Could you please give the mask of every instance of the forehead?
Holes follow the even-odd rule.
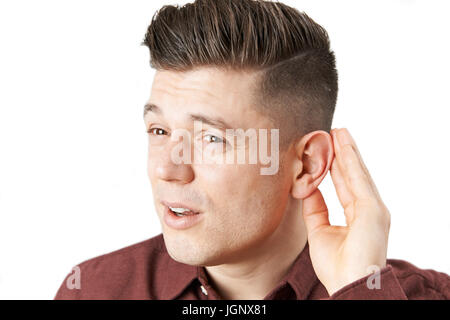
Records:
[[[200,99],[215,99],[238,95],[244,98],[244,93],[249,96],[249,90],[253,88],[257,76],[255,72],[233,71],[210,67],[204,67],[182,72],[178,71],[171,71],[165,70],[156,72],[152,88],[152,94],[169,94],[180,96],[194,94]]]
[[[212,115],[218,115],[228,119],[234,119],[236,125],[243,122],[261,117],[255,104],[254,94],[257,83],[258,76],[256,72],[245,71],[233,71],[220,69],[209,67],[204,67],[185,72],[173,71],[156,71],[154,79],[149,102],[162,107],[164,114],[174,112],[178,114],[200,112]]]

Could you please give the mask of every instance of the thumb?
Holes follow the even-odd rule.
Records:
[[[318,188],[308,197],[303,199],[302,210],[305,223],[308,235],[308,238],[315,232],[325,226],[330,226],[328,215],[328,209],[325,202],[323,196]]]

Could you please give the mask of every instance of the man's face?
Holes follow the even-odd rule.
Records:
[[[286,166],[281,166],[277,173],[272,175],[262,175],[260,169],[269,165],[259,163],[255,164],[249,163],[248,152],[248,142],[244,148],[247,155],[245,163],[208,163],[204,161],[177,164],[172,161],[172,149],[183,140],[170,139],[175,130],[183,129],[191,133],[192,146],[196,140],[205,149],[192,148],[192,155],[203,151],[205,157],[216,157],[230,153],[242,152],[243,148],[235,146],[227,151],[224,146],[223,151],[218,146],[226,136],[225,129],[208,122],[202,122],[202,132],[195,132],[193,119],[220,119],[233,129],[255,129],[259,136],[259,129],[268,129],[267,139],[270,145],[270,130],[273,126],[268,118],[259,113],[251,95],[255,81],[255,74],[231,71],[224,71],[213,68],[200,68],[189,72],[157,71],[153,83],[149,103],[158,106],[145,114],[145,125],[149,130],[148,173],[152,188],[157,213],[161,223],[165,243],[171,257],[180,262],[193,265],[216,265],[242,258],[263,243],[277,229],[283,216],[289,194],[291,178],[286,172]],[[175,207],[189,207],[200,213],[193,217],[178,217],[167,208],[166,203],[176,203]],[[284,156],[279,154],[281,164]]]

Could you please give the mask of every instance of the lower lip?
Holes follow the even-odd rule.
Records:
[[[174,229],[182,230],[185,229],[189,228],[195,225],[200,222],[203,217],[202,213],[192,215],[178,216],[174,213],[166,206],[164,206],[164,221],[166,225]]]

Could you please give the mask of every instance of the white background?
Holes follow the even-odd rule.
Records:
[[[146,175],[147,140],[142,117],[143,106],[149,96],[153,72],[150,68],[148,48],[139,45],[153,14],[163,4],[178,3],[174,1],[4,1],[0,2],[0,299],[51,299],[73,266],[85,260],[149,238],[160,233],[160,226],[153,205],[150,185]],[[442,1],[321,1],[284,1],[305,12],[328,30],[337,59],[340,88],[333,127],[347,127],[354,137],[384,201],[391,211],[392,219],[388,257],[408,260],[418,266],[450,273],[449,242],[450,221],[449,186],[450,175],[448,142],[449,104],[448,92],[450,68],[449,55],[449,6]],[[320,187],[328,203],[332,221],[341,224],[345,221],[329,174]]]

